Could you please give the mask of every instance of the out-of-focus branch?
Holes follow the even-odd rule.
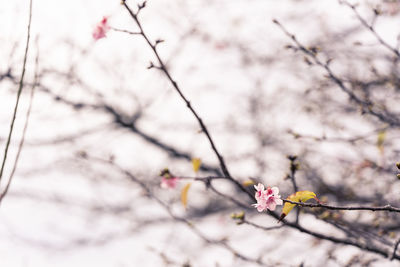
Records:
[[[400,243],[400,238],[395,244],[394,246],[392,255],[390,259],[393,260],[395,258],[397,249]]]
[[[360,14],[357,10],[355,5],[350,4],[348,1],[344,0],[339,0],[339,3],[343,4],[347,6],[352,9],[354,13],[363,26],[371,32],[381,45],[382,45],[397,56],[399,58],[400,58],[400,54],[399,50],[391,46],[381,38],[382,37],[378,34],[373,26],[373,23],[369,24]]]
[[[76,110],[86,109],[90,109],[99,110],[104,112],[109,115],[114,119],[114,123],[120,126],[129,130],[133,133],[144,139],[147,142],[153,145],[166,152],[170,156],[174,158],[190,161],[193,157],[189,152],[182,151],[175,147],[169,144],[163,142],[157,138],[145,132],[141,129],[137,127],[136,122],[140,117],[139,110],[133,117],[127,115],[122,112],[118,111],[113,107],[106,103],[93,104],[82,102],[75,102],[54,93],[49,89],[41,83],[37,83],[36,86],[49,95],[54,98],[54,100],[69,106]],[[221,175],[221,171],[217,167],[206,164],[203,164],[200,166],[200,170],[213,173],[219,176]],[[68,140],[72,140],[76,136],[69,136],[65,138]],[[89,130],[87,133],[90,133],[95,130]],[[64,141],[64,137],[62,139],[58,141]],[[13,76],[9,79],[13,80]],[[82,134],[87,134],[84,131],[81,135]]]
[[[136,127],[135,120],[129,119],[131,120],[126,120],[123,115],[112,107],[108,105],[104,104],[99,107],[104,110],[113,116],[115,123],[128,129],[141,137],[148,142],[160,148],[165,151],[171,156],[177,158],[181,158],[185,159],[189,161],[193,158],[188,152],[180,151],[168,144],[166,144],[156,138],[145,133]],[[220,171],[216,168],[204,164],[200,168],[201,170],[206,171],[212,172],[220,176]]]
[[[269,227],[263,226],[247,220],[248,219],[244,219],[239,221],[239,224],[246,224],[254,227],[255,228],[260,229],[264,231],[267,231],[279,229],[283,227],[285,225],[273,226]]]
[[[288,31],[278,20],[274,19],[272,22],[279,26],[282,31],[296,44],[296,48],[312,59],[313,63],[323,68],[327,72],[328,76],[333,82],[337,84],[342,91],[346,93],[351,100],[363,108],[363,112],[371,115],[375,117],[381,121],[387,123],[392,126],[396,127],[400,127],[400,120],[395,115],[391,114],[386,114],[378,111],[373,108],[370,103],[361,99],[349,88],[345,84],[332,70],[330,66],[330,59],[324,62],[319,59],[316,52],[311,49],[309,49],[297,40],[296,36]]]
[[[296,192],[298,191],[298,187],[296,181],[296,177],[295,179],[296,172],[298,168],[298,163],[296,162],[297,156],[291,155],[290,154],[287,158],[289,159],[290,163],[290,172],[289,177],[292,183],[294,192]]]
[[[320,136],[304,134],[290,130],[286,131],[290,134],[296,139],[307,139],[320,142],[338,143],[345,142],[353,144],[359,141],[365,140],[369,138],[373,135],[375,135],[380,132],[385,131],[389,128],[387,127],[378,127],[378,128],[374,130],[369,132],[369,133],[348,138],[342,137],[328,137],[324,135]]]

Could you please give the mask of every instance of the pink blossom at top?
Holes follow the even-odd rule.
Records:
[[[268,209],[272,211],[276,209],[276,205],[283,205],[283,202],[281,198],[280,200],[279,189],[276,187],[269,187],[265,190],[263,184],[259,183],[260,184],[254,186],[256,190],[255,197],[257,201],[257,203],[252,206],[256,207],[259,212],[261,212]]]
[[[179,179],[177,177],[165,178],[167,177],[162,177],[161,183],[161,187],[164,188],[171,188],[171,189],[175,188]]]
[[[107,17],[103,17],[103,19],[98,23],[93,31],[92,35],[95,40],[98,40],[102,38],[106,37],[106,33],[110,30],[110,26],[108,24],[108,19]]]

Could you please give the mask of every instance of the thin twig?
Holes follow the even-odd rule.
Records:
[[[38,71],[39,51],[38,53],[35,60],[35,72],[34,81],[32,85],[31,86],[31,90],[28,109],[27,110],[25,118],[25,122],[23,130],[22,135],[18,148],[13,167],[10,174],[8,181],[4,190],[0,195],[0,205],[3,198],[4,198],[8,191],[15,173],[18,163],[19,159],[24,143],[27,130],[29,122],[30,115],[33,103],[34,93],[35,93],[35,89],[39,75]]]
[[[117,32],[121,32],[126,33],[133,35],[139,35],[142,33],[138,32],[134,32],[126,30],[115,28],[111,27],[111,29]]]
[[[385,131],[389,128],[386,126],[382,127],[379,127],[374,130],[370,131],[369,133],[348,138],[342,137],[333,137],[321,136],[309,135],[303,134],[289,130],[288,133],[292,135],[296,139],[310,139],[314,141],[329,142],[334,143],[339,142],[343,142],[354,143],[358,141],[367,139],[371,137],[371,135],[384,131]]]
[[[24,78],[26,69],[26,65],[28,54],[29,45],[30,37],[30,32],[32,16],[32,0],[30,0],[29,11],[29,17],[27,33],[26,45],[25,50],[23,62],[21,78],[20,78],[16,101],[14,108],[13,115],[7,140],[5,148],[2,162],[0,170],[0,183],[3,176],[4,169],[7,158],[9,148],[12,135],[16,118],[16,116],[19,104],[20,96],[23,88],[24,82]]]
[[[203,182],[214,180],[222,179],[226,179],[226,177],[220,176],[209,176],[201,177],[185,176],[176,176],[180,179],[188,180],[201,181],[205,181]]]

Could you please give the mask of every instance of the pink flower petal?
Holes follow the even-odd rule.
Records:
[[[279,188],[277,187],[272,187],[271,189],[274,195],[278,195],[279,193]]]
[[[255,184],[254,187],[257,191],[264,191],[264,185],[260,183],[258,183],[257,187]]]
[[[107,17],[103,17],[103,18],[96,26],[92,33],[92,37],[96,40],[98,40],[102,38],[106,37],[107,32],[112,28],[108,25],[108,19]]]
[[[160,184],[162,188],[167,188],[165,189],[169,188],[172,189],[176,187],[178,180],[178,178],[177,177],[167,178],[163,177],[161,181],[161,184]]]
[[[273,196],[269,198],[267,202],[267,208],[272,211],[274,211],[276,208],[276,204],[275,199]]]

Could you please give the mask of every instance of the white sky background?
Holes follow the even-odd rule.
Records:
[[[192,174],[190,163],[175,163],[157,149],[122,131],[105,129],[110,117],[94,112],[76,112],[55,102],[43,92],[37,92],[24,151],[10,193],[0,208],[0,266],[161,266],[160,251],[182,265],[187,259],[195,266],[248,266],[234,258],[226,250],[213,246],[206,247],[186,226],[168,221],[140,229],[135,223],[135,219],[169,218],[157,204],[142,197],[140,190],[100,166],[87,166],[72,160],[77,151],[84,150],[101,157],[115,156],[118,163],[140,175],[155,179],[160,169],[167,166],[179,173]],[[283,47],[290,41],[271,21],[277,18],[304,43],[312,43],[327,34],[334,36],[358,23],[352,12],[335,1],[261,0],[222,1],[186,0],[172,1],[150,0],[141,17],[144,29],[153,40],[160,38],[166,41],[160,47],[160,54],[168,63],[174,77],[207,125],[234,175],[240,177],[258,176],[269,185],[281,185],[287,166],[286,153],[302,153],[303,145],[291,142],[291,136],[286,133],[288,128],[305,134],[343,136],[369,133],[373,129],[367,124],[354,124],[354,118],[346,118],[338,123],[347,126],[346,131],[334,131],[317,120],[310,120],[302,110],[297,96],[320,74],[317,70],[308,76],[307,65]],[[153,56],[140,37],[110,31],[107,38],[94,42],[91,35],[94,26],[104,15],[109,16],[111,26],[135,31],[134,24],[118,1],[93,0],[47,1],[34,0],[31,43],[26,80],[31,83],[35,67],[34,58],[39,50],[40,70],[58,70],[65,73],[72,66],[87,87],[69,86],[62,77],[51,75],[41,80],[53,91],[71,100],[95,103],[96,99],[89,89],[102,94],[108,103],[128,113],[134,113],[138,103],[146,109],[139,126],[162,140],[199,157],[206,163],[216,165],[216,159],[204,137],[198,133],[197,123],[163,76],[155,70],[146,69]],[[320,266],[331,244],[327,242],[318,243],[306,235],[290,230],[263,233],[245,226],[237,226],[226,212],[195,222],[209,237],[229,236],[233,246],[245,254],[255,257],[265,250],[264,260],[299,265],[303,260],[307,266]],[[20,76],[28,15],[28,1],[0,1],[0,72],[12,65],[14,74]],[[258,142],[249,134],[253,123],[248,118],[248,98],[254,94],[257,84],[261,85],[269,112],[262,117],[262,124],[271,136],[281,138],[285,150],[260,153],[269,163],[265,171],[258,169],[255,162],[242,156],[257,150]],[[4,145],[15,96],[15,85],[2,81],[0,87],[0,144]],[[395,44],[400,20],[389,18],[377,24],[378,31],[390,44]],[[28,93],[23,93],[11,155],[13,159],[23,124],[23,115],[27,106]],[[132,214],[124,213],[120,215],[91,213],[86,207],[130,206]],[[244,69],[241,49],[260,54],[269,64],[254,64]],[[344,147],[328,145],[315,148],[331,156],[356,157]],[[357,40],[376,43],[370,34],[364,32],[337,44],[337,54]],[[94,128],[99,130],[75,141],[52,144],[52,140]],[[203,186],[195,184],[191,190],[191,206],[202,206]],[[343,263],[359,250],[344,246],[336,251]],[[164,199],[171,201],[179,197],[179,190],[159,193]],[[265,216],[253,219],[267,226],[275,226],[276,222]],[[72,241],[97,240],[100,236],[105,242],[76,245],[70,245]],[[377,256],[376,266],[397,266]],[[205,34],[182,38],[195,27]],[[241,131],[229,132],[224,125],[228,122]],[[103,172],[107,179],[91,175],[92,171]],[[178,202],[174,208],[178,214],[185,215]],[[69,202],[55,204],[60,194]],[[327,177],[333,181],[337,178],[326,168]],[[313,222],[312,218],[304,217],[304,224]],[[389,193],[395,197],[399,190]],[[325,225],[318,225],[323,233]],[[377,156],[372,147],[370,154]],[[328,262],[325,266],[338,266]]]

